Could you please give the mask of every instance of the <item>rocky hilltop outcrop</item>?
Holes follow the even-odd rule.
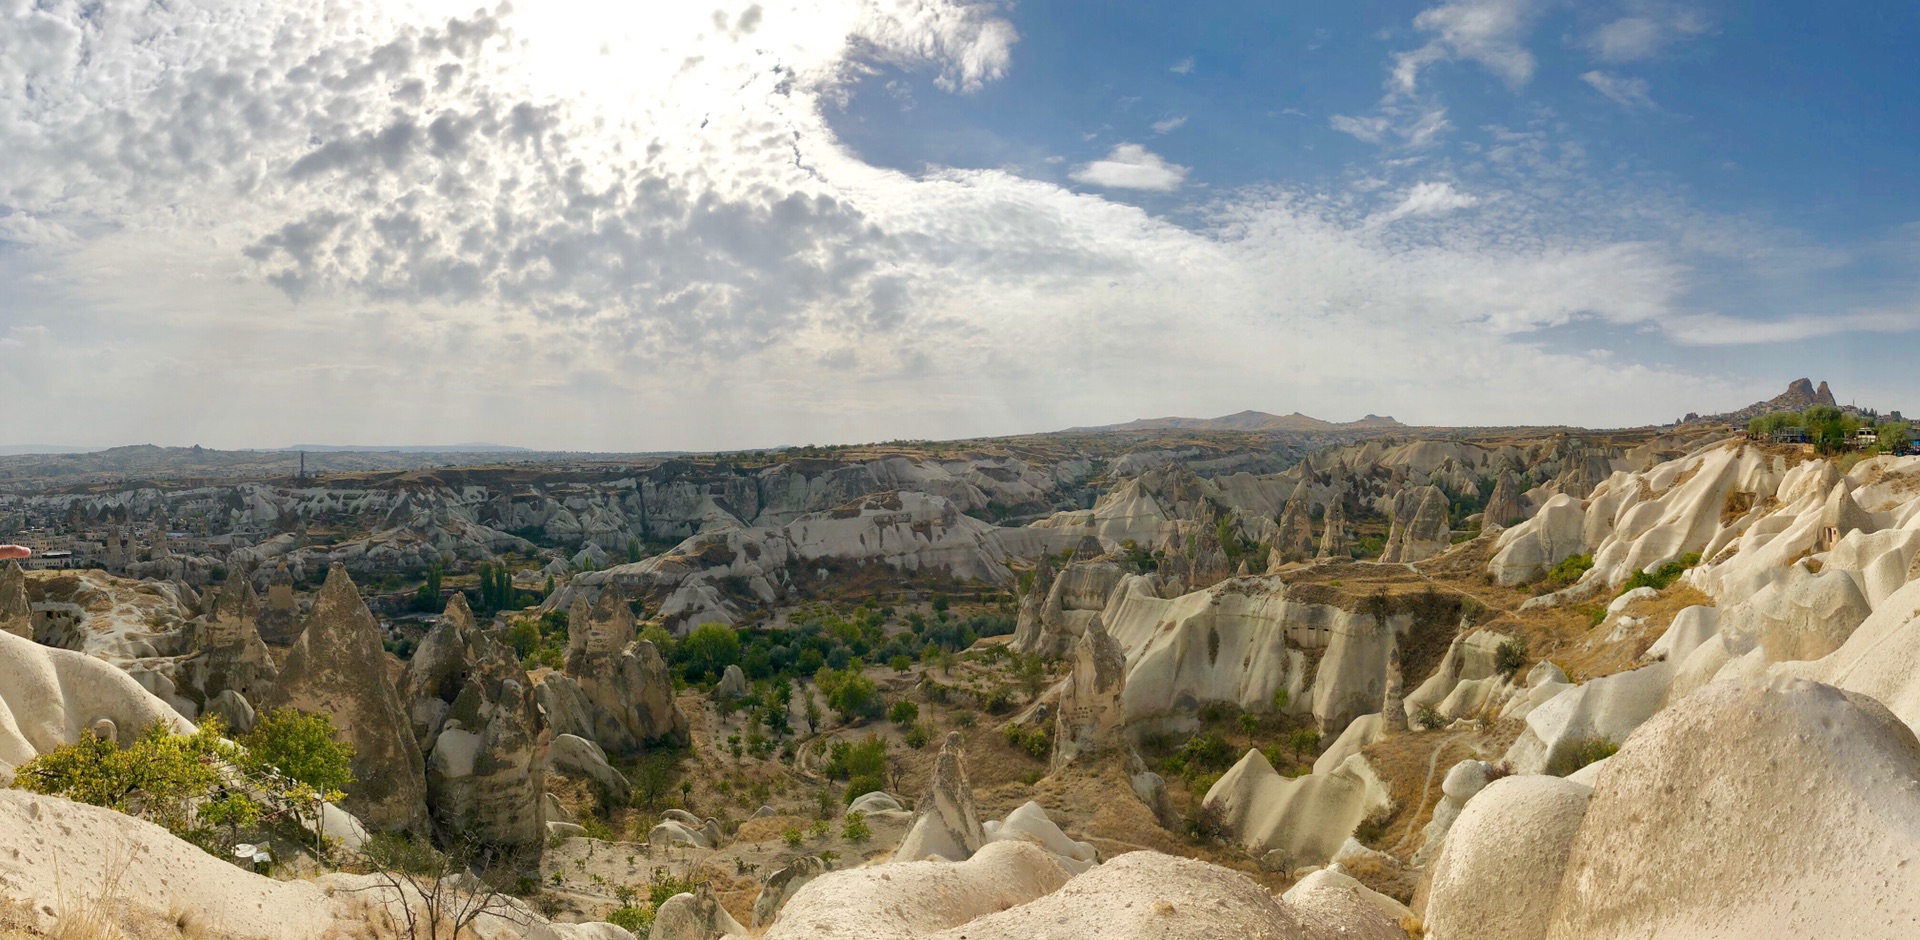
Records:
[[[1817,405],[1837,407],[1837,403],[1827,383],[1821,380],[1817,387],[1806,377],[1790,382],[1785,392],[1769,400],[1758,402],[1735,411],[1703,417],[1690,414],[1684,423],[1709,422],[1723,422],[1743,426],[1753,418],[1781,412],[1800,412]]]
[[[0,571],[0,632],[6,632],[27,639],[33,639],[33,616],[26,588],[25,574],[17,561],[8,561]]]
[[[199,651],[183,666],[187,687],[193,691],[202,707],[222,693],[231,691],[249,703],[261,703],[270,696],[278,676],[278,669],[258,630],[259,600],[247,576],[236,575],[228,578],[218,591],[208,613],[201,618],[196,645]]]
[[[391,679],[378,625],[342,564],[332,567],[301,633],[291,648],[268,707],[288,707],[330,715],[337,734],[354,746],[352,769],[355,781],[348,789],[343,806],[371,828],[424,832],[427,824],[423,762],[409,716]]]

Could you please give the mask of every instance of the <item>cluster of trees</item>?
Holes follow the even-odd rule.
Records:
[[[1873,450],[1880,453],[1902,453],[1911,443],[1911,427],[1906,421],[1879,421],[1874,416],[1853,414],[1832,406],[1818,405],[1801,412],[1780,412],[1753,418],[1748,425],[1749,434],[1766,439],[1782,429],[1804,429],[1808,440],[1821,454],[1834,454],[1852,449],[1856,433],[1863,427],[1872,429],[1879,439]]]
[[[902,669],[921,662],[937,662],[985,637],[1012,634],[1015,624],[1013,616],[999,613],[962,617],[954,615],[942,598],[935,600],[932,617],[913,611],[900,618],[892,607],[876,607],[871,600],[847,614],[823,605],[809,606],[792,615],[790,628],[737,630],[715,623],[699,625],[685,639],[675,640],[655,626],[641,635],[659,647],[678,677],[691,684],[709,684],[718,680],[728,665],[739,665],[749,680],[811,678],[824,667],[840,672],[855,667],[855,662],[889,664]]]

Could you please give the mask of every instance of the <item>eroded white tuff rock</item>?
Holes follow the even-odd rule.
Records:
[[[118,743],[129,746],[147,728],[158,723],[178,733],[190,733],[193,727],[169,705],[144,689],[123,671],[94,657],[40,645],[10,633],[0,634],[0,783],[10,782],[16,767],[41,754],[76,741],[104,718]]]
[[[348,789],[344,807],[373,829],[425,831],[427,823],[423,762],[407,711],[390,679],[379,628],[343,565],[332,566],[302,631],[289,654],[270,705],[328,714],[339,737],[355,746],[351,765],[355,781]]]
[[[1337,490],[1324,511],[1322,536],[1318,545],[1317,558],[1343,558],[1350,556],[1353,541],[1346,523],[1346,514],[1343,495]]]
[[[31,640],[33,636],[32,612],[26,588],[24,571],[16,561],[8,561],[0,570],[0,631]]]
[[[1326,863],[1367,815],[1391,805],[1389,793],[1362,756],[1354,754],[1328,774],[1312,773],[1296,778],[1281,777],[1258,749],[1250,749],[1240,762],[1220,777],[1203,799],[1203,804],[1219,810],[1232,837],[1256,856],[1273,858],[1274,867],[1283,869]]]
[[[1126,678],[1125,655],[1118,642],[1108,635],[1097,614],[1088,623],[1073,652],[1071,676],[1061,692],[1057,711],[1053,763],[1056,770],[1081,756],[1124,744],[1124,690]]]
[[[1069,878],[1052,854],[1036,845],[1015,841],[991,843],[964,861],[899,861],[872,867],[827,872],[809,881],[789,900],[764,935],[764,940],[915,940],[1020,905],[1058,890]]]
[[[824,861],[814,856],[805,856],[795,860],[769,876],[753,905],[751,926],[757,929],[764,928],[772,923],[781,909],[806,884],[828,870]]]
[[[1920,849],[1920,740],[1882,704],[1859,694],[1801,680],[1714,683],[1656,716],[1631,738],[1600,774],[1572,849],[1547,936],[1592,939],[1654,936],[1680,938],[1776,936],[1875,938],[1908,937],[1920,919],[1920,880],[1907,873]]]
[[[746,936],[747,932],[720,904],[710,884],[703,884],[696,892],[676,894],[660,905],[649,935],[650,940],[717,940],[722,937]]]
[[[293,579],[285,556],[278,559],[269,578],[265,602],[256,619],[256,626],[264,642],[278,646],[291,646],[303,629],[293,589]]]
[[[1291,560],[1302,560],[1313,557],[1317,550],[1312,531],[1310,496],[1307,487],[1301,486],[1288,500],[1278,520],[1272,550],[1282,563]]]
[[[685,740],[689,724],[673,699],[671,676],[665,660],[651,642],[634,638],[635,623],[630,607],[617,591],[606,591],[596,606],[577,600],[569,614],[569,645],[564,671],[543,675],[536,694],[554,735],[570,734],[592,741],[612,754],[631,755],[652,741]]]
[[[1106,607],[1113,592],[1126,577],[1120,564],[1097,558],[1077,559],[1069,563],[1056,575],[1044,558],[1036,571],[1034,585],[1023,598],[1021,611],[1012,645],[1021,651],[1050,657],[1063,655],[1073,647],[1085,631],[1087,623]]]
[[[926,793],[916,806],[916,818],[894,855],[895,861],[916,861],[932,857],[953,861],[963,861],[971,857],[985,843],[985,836],[964,767],[964,740],[958,732],[949,732],[934,765]]]
[[[611,766],[604,751],[594,742],[575,735],[562,733],[552,736],[548,754],[553,769],[583,777],[593,782],[607,801],[631,793],[631,784],[625,776]]]
[[[1396,636],[1408,630],[1413,620],[1406,614],[1392,614],[1383,622],[1372,614],[1288,599],[1288,587],[1278,576],[1236,579],[1172,599],[1159,597],[1148,578],[1129,577],[1117,589],[1100,619],[1126,652],[1129,662],[1123,698],[1127,721],[1190,719],[1192,711],[1206,701],[1227,701],[1254,712],[1272,710],[1276,690],[1286,690],[1289,712],[1313,715],[1324,734],[1335,735],[1360,715],[1377,711],[1384,695],[1387,661]],[[1307,654],[1322,650],[1320,663],[1308,685]]]
[[[1482,512],[1483,527],[1499,526],[1506,527],[1525,520],[1527,513],[1513,475],[1510,471],[1502,470],[1496,477],[1495,485]]]
[[[1429,873],[1422,919],[1431,940],[1544,940],[1567,867],[1571,847],[1586,815],[1591,791],[1579,783],[1549,776],[1514,776],[1495,781],[1471,799],[1450,828]],[[1684,859],[1662,859],[1654,864],[1688,864]]]
[[[426,635],[409,664],[402,687],[416,741],[425,757],[427,796],[433,819],[441,831],[508,846],[538,846],[544,843],[541,802],[544,791],[547,736],[530,681],[511,649],[476,627],[463,594],[455,592],[436,626]]]

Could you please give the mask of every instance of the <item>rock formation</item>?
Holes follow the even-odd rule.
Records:
[[[286,560],[283,556],[277,563],[268,583],[268,590],[264,606],[257,616],[256,627],[263,641],[276,646],[291,646],[298,636],[302,627],[293,592],[293,582]]]
[[[1586,814],[1591,790],[1579,783],[1548,776],[1513,776],[1494,782],[1468,802],[1451,828],[1428,875],[1424,921],[1428,935],[1436,940],[1544,940],[1566,870],[1569,852]]]
[[[1482,527],[1489,528],[1496,526],[1509,526],[1526,518],[1514,476],[1511,472],[1503,470],[1497,476],[1495,485],[1483,510]]]
[[[1384,731],[1394,733],[1408,730],[1408,722],[1404,699],[1404,681],[1401,669],[1401,657],[1396,643],[1389,655],[1381,713],[1381,724]]]
[[[1388,563],[1408,563],[1422,561],[1444,550],[1449,544],[1449,502],[1444,492],[1430,485],[1404,490],[1394,499],[1390,531],[1380,561]]]
[[[917,861],[933,857],[958,862],[970,858],[985,843],[985,836],[966,775],[963,759],[963,740],[959,732],[950,732],[937,757],[926,792],[917,805],[917,816],[894,856],[895,861]]]
[[[1232,838],[1273,869],[1285,870],[1304,865],[1326,864],[1363,819],[1375,811],[1392,805],[1386,789],[1362,756],[1354,754],[1329,774],[1312,773],[1296,778],[1281,777],[1259,749],[1250,749],[1241,761],[1219,778],[1203,799],[1203,804],[1219,810]]]
[[[0,571],[0,632],[6,632],[29,640],[33,639],[32,612],[25,586],[25,574],[17,561],[8,561]]]
[[[1056,719],[1054,765],[1057,769],[1082,755],[1106,749],[1121,743],[1124,730],[1124,712],[1123,697],[1126,667],[1125,655],[1119,644],[1106,631],[1096,613],[1074,648],[1071,677],[1061,693]]]
[[[723,907],[713,892],[711,884],[702,884],[696,892],[673,895],[660,905],[649,935],[649,940],[717,940],[722,937],[735,936],[744,937],[747,931]]]
[[[11,780],[14,768],[40,754],[81,739],[100,719],[108,719],[120,744],[128,745],[147,728],[159,722],[179,733],[191,732],[191,726],[168,704],[144,689],[123,670],[99,659],[71,651],[43,646],[9,633],[0,634],[0,784]]]
[[[196,690],[202,702],[208,702],[228,691],[235,692],[249,703],[266,701],[270,696],[279,672],[256,626],[261,607],[250,581],[245,575],[236,574],[229,577],[219,590],[210,610],[201,622],[196,645],[199,651],[184,665],[189,686]]]
[[[463,593],[455,592],[437,624],[423,640],[409,664],[402,686],[415,740],[425,758],[427,798],[435,824],[443,831],[507,846],[539,846],[543,841],[541,798],[544,792],[546,736],[530,680],[512,651],[475,626]]]
[[[688,724],[674,701],[669,666],[651,642],[633,639],[634,619],[626,601],[615,591],[605,591],[599,603],[591,608],[577,600],[569,614],[569,643],[564,672],[546,674],[539,683],[537,696],[555,735],[570,734],[592,741],[611,754],[626,755],[637,754],[646,743],[665,739],[686,740]]]
[[[782,907],[804,886],[827,870],[825,862],[817,856],[804,856],[773,873],[768,879],[754,902],[751,918],[753,928],[763,929],[771,924]]]
[[[1039,594],[1040,574],[1036,572],[1035,587],[1024,601],[1013,644],[1020,651],[1051,658],[1063,655],[1078,641],[1090,619],[1105,607],[1112,591],[1127,577],[1120,565],[1107,559],[1073,560],[1055,576],[1047,567],[1048,588],[1043,598]]]
[[[1288,500],[1278,520],[1272,551],[1280,556],[1283,562],[1290,560],[1302,560],[1313,557],[1316,553],[1316,546],[1313,540],[1309,488],[1304,482]]]
[[[1329,502],[1323,518],[1324,529],[1318,546],[1317,557],[1324,558],[1344,558],[1350,555],[1353,542],[1351,535],[1347,528],[1344,501],[1336,492],[1336,497]]]
[[[1054,578],[1054,570],[1049,555],[1043,554],[1036,565],[1031,582],[1021,594],[1015,632],[1011,644],[1013,648],[1030,653],[1038,652],[1042,643],[1043,619],[1042,615],[1048,601]]]
[[[348,788],[344,807],[372,829],[424,831],[427,823],[423,762],[407,711],[390,679],[379,627],[343,566],[333,565],[302,630],[290,652],[269,705],[329,714],[338,735],[354,747],[352,766],[355,783]]]

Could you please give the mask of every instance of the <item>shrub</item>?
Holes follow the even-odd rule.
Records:
[[[1288,741],[1298,757],[1303,756],[1307,753],[1317,751],[1322,736],[1317,730],[1309,728],[1302,728],[1293,732]]]
[[[967,728],[971,727],[976,723],[977,717],[971,710],[961,710],[952,714],[951,718],[955,725],[962,728]]]
[[[610,912],[606,918],[608,922],[627,930],[637,936],[646,936],[650,933],[655,913],[650,909],[641,909],[629,905],[618,908]]]
[[[1205,845],[1219,842],[1227,836],[1228,832],[1224,809],[1218,804],[1209,804],[1201,799],[1194,799],[1183,822],[1187,833],[1195,842]]]
[[[1588,765],[1611,756],[1619,750],[1619,744],[1607,738],[1596,737],[1573,741],[1555,756],[1547,768],[1547,774],[1563,777],[1573,773]]]
[[[932,740],[933,730],[930,725],[923,723],[915,723],[909,728],[904,737],[904,741],[910,748],[919,749],[923,748]]]
[[[789,827],[783,831],[782,836],[784,843],[791,848],[796,848],[803,842],[803,833],[798,827]]]
[[[903,699],[893,704],[888,713],[889,720],[896,724],[903,725],[910,725],[917,721],[919,714],[917,706],[913,701]]]
[[[1592,554],[1571,556],[1558,563],[1546,576],[1546,581],[1556,587],[1575,583],[1593,566],[1594,560]]]
[[[1005,734],[1008,745],[1016,750],[1020,750],[1037,759],[1044,759],[1051,751],[1052,741],[1049,733],[1042,727],[1028,728],[1017,723],[1006,725]]]
[[[1510,677],[1515,675],[1527,665],[1528,647],[1524,640],[1516,639],[1502,642],[1496,650],[1495,659],[1496,670],[1499,674]]]
[[[1211,733],[1202,733],[1189,738],[1175,753],[1167,758],[1162,767],[1169,773],[1186,777],[1190,780],[1196,775],[1206,771],[1223,769],[1231,764],[1235,757],[1234,749],[1219,735]]]
[[[1686,570],[1700,563],[1700,553],[1692,552],[1660,566],[1652,572],[1642,570],[1634,572],[1624,584],[1619,593],[1623,594],[1641,587],[1651,587],[1657,590],[1663,590],[1677,580]]]
[[[842,838],[852,842],[863,842],[872,836],[872,830],[865,821],[865,813],[854,811],[847,814],[841,833]]]
[[[1420,705],[1414,716],[1414,723],[1424,730],[1436,730],[1445,726],[1447,719],[1431,704]]]
[[[903,653],[892,656],[889,661],[889,667],[898,672],[907,672],[911,670],[914,661],[912,657]]]

